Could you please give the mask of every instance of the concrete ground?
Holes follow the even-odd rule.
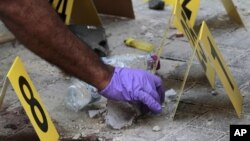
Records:
[[[239,12],[244,20],[246,27],[242,28],[229,19],[220,1],[214,0],[207,1],[201,0],[201,6],[197,20],[197,26],[202,20],[206,20],[231,71],[235,79],[244,98],[243,109],[244,111],[242,117],[238,118],[232,105],[219,80],[216,80],[216,85],[217,95],[212,95],[211,90],[200,65],[196,60],[193,65],[174,121],[170,119],[166,107],[162,114],[140,118],[130,127],[119,130],[114,130],[106,126],[102,118],[88,118],[87,110],[94,107],[88,107],[78,112],[69,111],[65,106],[64,99],[66,89],[70,84],[69,77],[52,65],[46,62],[26,49],[21,45],[17,43],[8,43],[0,46],[0,83],[2,83],[4,77],[16,56],[21,57],[34,83],[60,134],[61,138],[70,138],[95,134],[101,140],[109,139],[116,141],[188,141],[225,141],[229,140],[229,125],[234,124],[250,124],[250,106],[249,102],[250,98],[250,67],[248,67],[250,58],[249,54],[250,36],[249,32],[250,26],[250,1],[234,0]],[[123,44],[123,40],[128,37],[133,37],[150,42],[159,46],[166,22],[170,15],[171,11],[171,7],[166,7],[164,11],[156,11],[148,9],[148,4],[140,0],[133,0],[134,10],[136,17],[135,21],[130,19],[104,16],[102,18],[105,29],[108,36],[109,45],[111,50],[111,55],[136,53],[141,54],[146,54],[139,50],[127,47]],[[164,81],[167,89],[174,89],[178,91],[182,82],[184,72],[187,66],[187,62],[192,52],[191,48],[185,37],[179,38],[174,37],[167,40],[161,60],[162,66],[158,73]],[[19,140],[26,137],[34,138],[35,134],[30,123],[25,115],[15,94],[12,88],[8,88],[2,111],[0,113],[0,141],[6,140],[6,137],[12,137],[12,140]],[[95,108],[105,107],[105,100],[97,104]],[[153,131],[153,126],[159,126],[159,131]],[[173,35],[177,30],[171,29],[169,35]],[[1,24],[0,32],[6,30]]]

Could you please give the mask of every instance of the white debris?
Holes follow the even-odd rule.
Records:
[[[72,139],[75,140],[80,138],[81,136],[81,134],[79,133],[75,135],[74,136]]]
[[[154,126],[152,130],[155,132],[157,132],[161,130],[162,129],[158,126]]]
[[[211,93],[214,97],[215,96],[218,94],[215,90],[212,90]]]
[[[177,94],[175,90],[174,89],[170,89],[170,90],[165,91],[165,97],[171,99],[175,99],[176,98],[176,94]]]

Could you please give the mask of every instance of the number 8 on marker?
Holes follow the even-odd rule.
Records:
[[[48,130],[48,122],[45,114],[43,110],[41,105],[40,104],[37,99],[35,99],[31,88],[27,80],[22,76],[20,76],[19,79],[19,87],[24,99],[25,99],[26,102],[30,105],[31,111],[36,123],[43,132],[47,132]],[[42,118],[42,123],[39,119],[35,111],[35,108],[36,106],[41,114]],[[24,86],[26,86],[29,91],[30,96],[30,100],[27,96],[24,90]]]

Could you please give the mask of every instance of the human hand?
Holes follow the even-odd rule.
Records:
[[[136,102],[141,103],[147,106],[152,112],[156,113],[160,113],[162,109],[161,105],[164,101],[164,91],[161,79],[158,77],[146,71],[137,69],[122,68],[116,67],[113,75],[111,80],[107,86],[101,91],[100,90],[100,94],[109,99],[114,100],[130,102]]]

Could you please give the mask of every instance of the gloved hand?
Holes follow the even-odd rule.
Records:
[[[122,68],[116,67],[113,75],[111,80],[107,86],[100,92],[100,94],[109,99],[114,100],[130,102],[136,102],[141,103],[145,105],[152,111],[155,113],[160,113],[162,109],[161,105],[164,101],[164,91],[161,79],[158,77],[146,71],[137,69]]]

